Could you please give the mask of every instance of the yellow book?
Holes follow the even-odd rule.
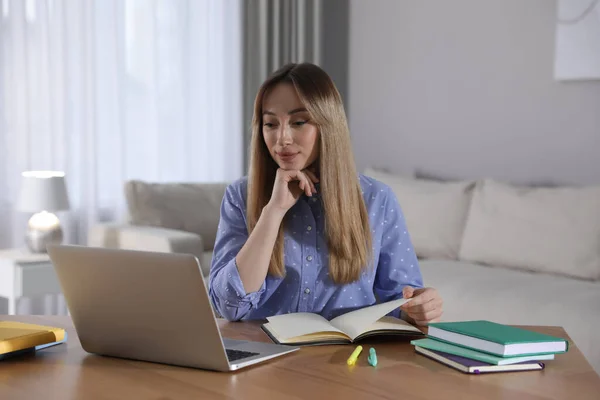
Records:
[[[55,342],[60,342],[64,341],[66,334],[65,330],[61,328],[11,321],[0,321],[0,355],[9,353]]]

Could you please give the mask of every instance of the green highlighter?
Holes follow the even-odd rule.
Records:
[[[370,348],[368,359],[368,363],[372,366],[375,367],[377,364],[377,358],[376,353],[374,348]]]

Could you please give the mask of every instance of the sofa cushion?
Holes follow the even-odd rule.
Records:
[[[460,258],[464,260],[542,272],[559,274],[585,279],[600,280],[600,186],[576,187],[532,188],[513,186],[487,179],[477,184],[471,204],[460,251]]]
[[[457,259],[463,231],[472,192],[475,183],[466,181],[454,182],[445,182],[414,178],[392,174],[374,170],[367,170],[370,176],[388,185],[397,197],[403,212],[412,242],[418,257],[423,258],[434,258]]]
[[[126,183],[125,192],[131,223],[137,225],[157,226],[197,233],[202,237],[205,251],[213,249],[220,215],[220,207],[227,185],[226,183],[209,183],[203,184],[181,183],[150,183],[134,180]]]

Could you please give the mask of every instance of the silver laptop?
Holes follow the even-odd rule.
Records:
[[[235,370],[298,350],[298,348],[267,343],[233,340],[221,337],[197,258],[191,255],[183,254],[148,252],[87,247],[54,245],[48,247],[48,252],[58,276],[66,302],[83,349],[89,353],[182,366],[221,371]]]

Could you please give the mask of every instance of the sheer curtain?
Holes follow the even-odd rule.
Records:
[[[117,220],[125,218],[123,183],[130,178],[151,181],[228,181],[239,177],[243,170],[243,137],[241,92],[241,2],[234,0],[0,0],[0,222],[0,248],[22,245],[27,216],[16,212],[13,206],[18,194],[20,173],[25,170],[48,169],[65,171],[72,209],[59,215],[64,224],[68,243],[85,243],[88,226],[100,221]]]

